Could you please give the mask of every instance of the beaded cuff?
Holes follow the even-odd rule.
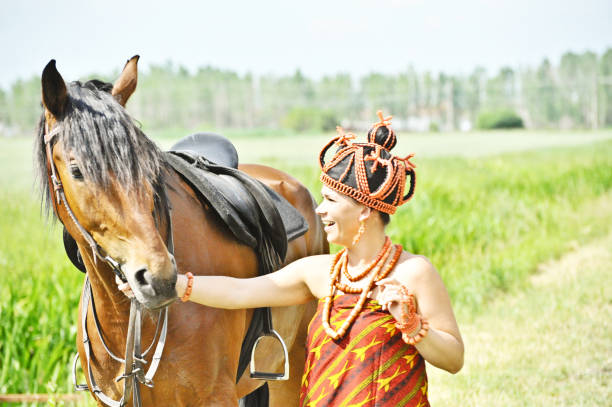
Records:
[[[401,310],[401,321],[396,322],[395,326],[402,332],[402,338],[407,344],[414,345],[420,342],[427,334],[429,327],[428,322],[417,313],[416,302],[414,295],[409,293],[406,287],[401,286],[400,290],[401,296],[400,302]],[[414,333],[418,328],[418,331],[415,335]]]

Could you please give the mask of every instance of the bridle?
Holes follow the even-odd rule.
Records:
[[[76,354],[73,363],[73,381],[76,391],[85,391],[90,390],[105,404],[110,407],[124,407],[132,395],[134,407],[142,406],[139,383],[153,388],[153,378],[159,365],[166,339],[168,322],[168,306],[160,311],[154,337],[150,345],[145,351],[141,353],[142,306],[135,298],[131,299],[128,331],[126,341],[125,358],[119,358],[109,349],[103,337],[95,306],[92,288],[88,277],[86,277],[82,296],[83,300],[81,320],[83,336],[83,344],[87,363],[88,377],[91,388],[86,384],[77,384],[76,371],[79,354]],[[59,215],[58,206],[63,204],[70,218],[90,247],[96,265],[98,259],[108,264],[113,271],[123,282],[128,282],[121,268],[121,263],[106,254],[91,235],[77,220],[66,199],[62,183],[54,163],[52,155],[52,140],[63,130],[60,124],[50,131],[48,124],[45,120],[44,133],[44,138],[48,167],[48,174],[54,190],[54,195],[51,199],[55,213]],[[117,401],[105,394],[96,383],[91,366],[90,359],[92,351],[87,328],[87,317],[90,301],[93,316],[98,336],[109,356],[113,359],[125,365],[124,374],[118,377],[116,381],[124,380],[124,390],[121,399]],[[167,248],[170,254],[174,253],[173,233],[170,209],[168,209],[167,217],[168,221],[168,229]],[[159,333],[159,337],[149,369],[144,373],[145,356],[151,349]],[[160,322],[163,317],[163,321],[160,334]]]

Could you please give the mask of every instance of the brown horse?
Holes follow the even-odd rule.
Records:
[[[76,241],[90,281],[102,333],[110,350],[119,355],[125,348],[130,301],[117,288],[112,268],[96,257],[78,224],[93,238],[100,251],[118,261],[137,298],[146,308],[143,318],[142,341],[145,346],[154,339],[159,308],[169,305],[168,333],[161,361],[152,388],[142,387],[142,405],[147,406],[200,406],[205,405],[236,406],[239,399],[263,384],[245,373],[236,385],[236,374],[241,343],[252,316],[253,310],[220,310],[189,303],[174,302],[176,273],[190,271],[197,275],[224,275],[242,278],[257,275],[258,261],[253,249],[238,242],[212,210],[201,202],[190,186],[165,164],[161,151],[133,123],[123,106],[137,87],[137,58],[133,57],[126,65],[120,77],[113,85],[97,81],[64,83],[52,60],[42,74],[42,96],[44,111],[41,121],[36,154],[46,201]],[[286,198],[305,218],[309,226],[307,234],[289,243],[285,264],[305,256],[328,252],[328,246],[310,194],[297,180],[277,170],[259,165],[242,165],[240,169],[266,184]],[[285,382],[270,382],[270,406],[297,406],[300,381],[304,362],[304,347],[307,325],[314,311],[313,304],[272,309],[274,327],[284,339],[289,349],[291,367],[289,380]],[[109,357],[97,335],[90,334],[92,371],[96,382],[104,393],[116,400],[122,397],[123,384],[114,380],[124,372],[124,366]],[[283,357],[279,347],[270,341],[258,348],[258,370],[282,370]],[[173,228],[174,256],[167,251],[167,223],[163,213],[170,213]],[[77,341],[81,364],[86,369],[82,330],[79,323]],[[88,332],[95,332],[94,319],[89,311],[86,321]],[[54,189],[63,188],[65,201],[57,199]],[[54,187],[53,176],[61,181],[61,187]]]

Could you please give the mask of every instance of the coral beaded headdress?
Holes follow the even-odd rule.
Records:
[[[337,127],[338,135],[325,145],[321,151],[319,159],[322,172],[320,179],[327,186],[343,194],[348,195],[364,205],[385,213],[393,214],[397,207],[408,201],[413,196],[416,178],[414,169],[415,165],[409,161],[413,154],[403,158],[393,156],[389,151],[395,146],[397,139],[395,133],[390,127],[392,116],[386,117],[378,110],[379,121],[368,131],[368,143],[354,143],[350,141],[356,137],[351,133],[345,133],[341,127]],[[325,163],[325,154],[333,144],[337,145],[338,149],[331,160]],[[407,178],[410,177],[408,192],[404,194]]]

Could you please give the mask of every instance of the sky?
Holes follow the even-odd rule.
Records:
[[[0,0],[0,87],[7,88],[16,80],[39,75],[49,59],[56,59],[59,71],[66,80],[75,80],[95,73],[108,74],[119,71],[129,57],[138,53],[141,57],[139,67],[145,71],[150,65],[171,62],[193,72],[199,67],[208,65],[245,74],[291,74],[298,68],[307,76],[317,79],[325,75],[348,73],[356,77],[372,72],[397,73],[412,67],[420,72],[427,71],[466,75],[479,65],[492,74],[505,65],[517,68],[536,67],[545,57],[557,64],[564,51],[583,52],[588,50],[601,54],[612,45],[612,0],[455,0],[451,1],[431,0],[305,0],[207,1],[165,0],[134,1],[124,0]]]

